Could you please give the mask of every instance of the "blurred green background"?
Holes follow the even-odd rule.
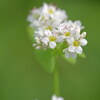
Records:
[[[76,20],[80,19],[85,27],[85,31],[87,32],[87,36],[88,44],[84,49],[86,55],[86,59],[84,59],[78,58],[78,60],[77,64],[73,65],[70,64],[63,59],[61,58],[58,59],[57,65],[59,68],[60,76],[60,80],[61,96],[62,96],[67,100],[100,100],[100,4],[99,0],[0,0],[0,100],[34,100],[38,97],[38,100],[50,100],[51,96],[53,92],[53,75],[47,73],[43,70],[41,66],[37,61],[33,54],[33,51],[31,41],[30,41],[28,36],[27,29],[28,24],[26,20],[27,16],[28,15],[30,10],[35,6],[39,7],[40,6],[41,6],[43,2],[53,3],[57,5],[61,8],[66,10],[68,15],[69,15],[69,19]]]

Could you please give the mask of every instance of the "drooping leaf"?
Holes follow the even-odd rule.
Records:
[[[34,48],[34,52],[33,50],[35,57],[36,55],[36,57],[38,61],[45,70],[46,72],[51,73],[54,71],[55,66],[55,62],[54,57],[51,50],[35,50]]]
[[[33,48],[33,52],[36,58],[46,72],[51,73],[54,71],[55,65],[55,61],[54,56],[52,50],[48,49],[49,50],[36,50],[34,46]],[[34,42],[34,35],[33,37],[34,33],[34,32],[32,28],[30,27],[28,27],[28,33],[29,37],[33,44]]]

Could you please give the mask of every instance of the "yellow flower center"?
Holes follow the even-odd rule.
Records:
[[[70,36],[70,32],[67,32],[63,35],[67,36]]]
[[[51,15],[54,11],[52,9],[49,9],[48,11]]]
[[[79,46],[80,42],[79,44],[79,40],[78,42],[77,40],[73,42],[74,46]]]
[[[44,29],[52,31],[52,27],[50,26],[49,26]]]
[[[50,36],[49,39],[51,41],[55,41],[56,39],[56,37],[52,36]]]

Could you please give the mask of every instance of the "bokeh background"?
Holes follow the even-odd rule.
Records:
[[[98,0],[0,0],[0,100],[34,100],[38,97],[38,100],[50,100],[51,97],[53,93],[53,75],[49,74],[43,70],[41,66],[37,61],[33,54],[32,44],[28,37],[27,28],[28,24],[26,20],[27,16],[28,15],[30,10],[35,6],[39,7],[40,6],[41,6],[43,2],[53,3],[57,5],[59,7],[66,10],[68,15],[69,15],[69,19],[76,20],[80,19],[85,27],[85,31],[87,32],[87,36],[88,44],[84,49],[86,55],[86,59],[84,59],[78,58],[78,62],[74,65],[68,63],[68,62],[61,58],[58,59],[57,66],[59,67],[60,79],[61,96],[62,96],[67,100],[100,100],[100,1]]]

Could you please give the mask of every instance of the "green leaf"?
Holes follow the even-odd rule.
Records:
[[[36,58],[46,72],[51,73],[54,71],[55,65],[55,60],[52,50],[48,49],[49,50],[36,50],[34,47],[33,51]],[[33,36],[34,32],[32,28],[28,27],[28,33],[29,37],[32,42],[33,44],[34,42],[34,37]]]
[[[69,62],[69,63],[74,64],[78,61],[77,60],[72,58],[67,58],[63,55],[62,57]]]
[[[86,58],[86,56],[83,52],[82,54],[78,54],[80,58],[81,57],[82,58]]]
[[[38,61],[42,66],[46,72],[51,73],[54,71],[55,66],[55,62],[54,57],[51,50],[34,50],[34,54],[36,57]]]

